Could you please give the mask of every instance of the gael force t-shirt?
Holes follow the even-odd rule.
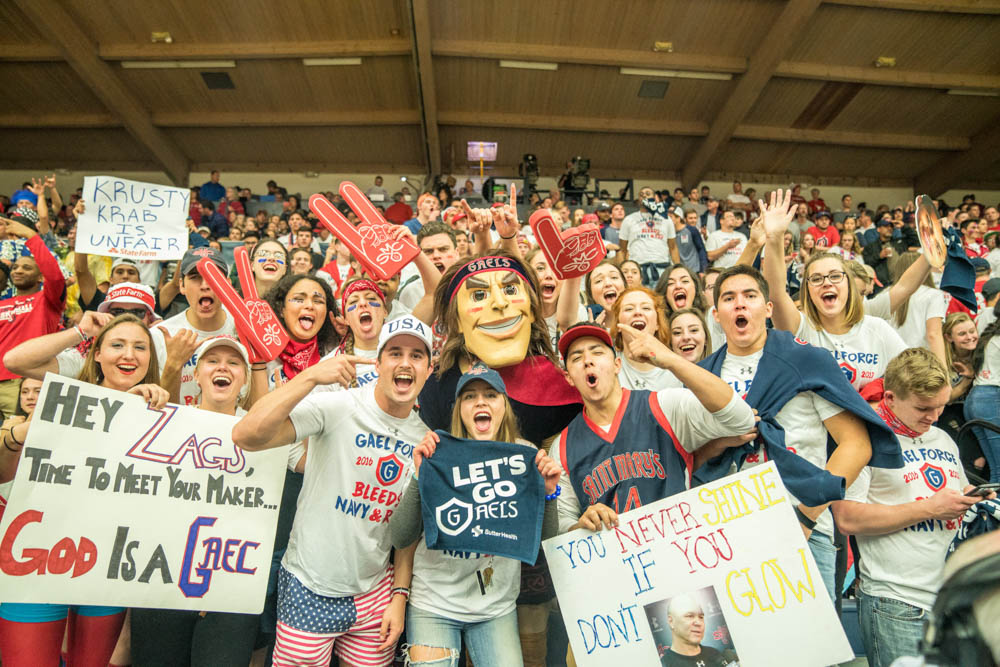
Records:
[[[823,422],[844,410],[811,391],[807,391],[794,396],[780,409],[775,418],[785,431],[785,447],[821,469],[825,469],[827,461],[827,431]],[[763,349],[753,354],[741,357],[728,352],[721,369],[721,379],[731,386],[738,395],[745,398],[751,386],[763,353]],[[828,536],[835,534],[831,512],[827,510],[823,512],[817,520],[816,530]],[[758,443],[754,452],[748,455],[744,464],[744,469],[768,462],[765,450]]]
[[[944,291],[924,285],[920,285],[908,301],[907,317],[901,326],[897,326],[895,315],[891,311],[890,290],[884,290],[874,297],[864,302],[866,314],[882,318],[895,328],[907,346],[929,348],[926,336],[926,324],[928,320],[936,318],[945,319],[947,304]]]
[[[832,334],[822,329],[816,329],[808,321],[804,315],[800,313],[800,323],[795,333],[796,337],[816,346],[829,350],[854,388],[858,391],[872,381],[883,377],[887,364],[907,347],[904,341],[888,322],[879,318],[866,315],[845,334]]]
[[[720,269],[724,269],[735,265],[746,246],[747,241],[747,237],[736,231],[724,231],[720,229],[709,234],[705,244],[706,252],[714,251],[724,246],[731,240],[738,240],[738,244],[730,248],[724,253],[712,262],[712,266]]]
[[[412,476],[412,451],[429,430],[413,410],[404,420],[385,413],[375,402],[375,384],[343,391],[312,393],[302,400],[289,415],[298,439],[310,438],[302,488],[288,545],[281,564],[312,592],[329,597],[353,596],[371,591],[387,571],[391,541],[387,521]]]
[[[896,532],[875,536],[858,534],[856,538],[861,552],[861,588],[867,595],[893,598],[927,610],[931,609],[942,580],[946,552],[960,525],[961,519],[949,520],[926,519]],[[926,434],[913,438],[897,434],[905,466],[897,469],[865,467],[846,493],[845,500],[883,505],[900,505],[931,496],[944,488],[951,488],[961,492],[968,483],[956,445],[944,431],[932,426]]]
[[[623,221],[619,234],[619,239],[628,243],[627,251],[630,259],[640,264],[649,263],[670,263],[671,259],[667,240],[676,237],[676,231],[672,222],[648,212],[638,212],[628,215]]]

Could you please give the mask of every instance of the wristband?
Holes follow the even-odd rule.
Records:
[[[555,491],[551,494],[547,494],[545,497],[545,501],[550,501],[556,499],[561,493],[561,486],[557,484]]]
[[[251,370],[254,371],[266,371],[267,369],[267,364],[265,363],[263,364],[252,364],[251,366]]]
[[[75,330],[80,337],[82,341],[88,341],[91,337],[85,334],[81,328],[77,325],[74,325],[73,329]]]
[[[405,587],[396,587],[391,590],[391,598],[398,594],[404,596],[408,601],[410,594],[410,589]]]
[[[516,232],[510,236],[505,236],[499,235],[501,239],[505,240],[509,240],[517,237],[517,232]]]
[[[809,530],[813,530],[816,525],[816,521],[812,520],[801,511],[797,505],[793,508],[799,522]]]

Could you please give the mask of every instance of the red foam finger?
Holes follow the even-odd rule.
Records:
[[[259,299],[245,301],[241,299],[220,269],[207,258],[202,258],[198,264],[198,271],[210,285],[234,319],[239,338],[247,349],[252,363],[274,360],[289,342],[288,336],[267,303]]]
[[[234,260],[236,265],[239,282],[244,296],[249,299],[258,299],[259,295],[257,291],[255,281],[252,272],[249,256],[244,246],[239,246],[234,249]]]
[[[388,280],[416,257],[420,250],[408,237],[395,238],[395,225],[387,223],[367,223],[355,227],[322,194],[314,194],[309,201],[310,208],[327,228],[349,248],[356,259],[373,275],[382,280]],[[341,192],[345,191],[346,183],[341,185]]]
[[[606,249],[597,226],[588,223],[562,232],[547,210],[542,209],[532,214],[529,224],[540,247],[557,277],[562,280],[585,275],[594,269],[606,254]]]

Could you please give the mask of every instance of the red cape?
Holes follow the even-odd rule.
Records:
[[[518,364],[496,369],[504,381],[508,397],[520,403],[529,405],[550,406],[567,405],[577,403],[582,403],[582,399],[575,387],[568,384],[563,373],[546,357],[540,355],[527,358]]]

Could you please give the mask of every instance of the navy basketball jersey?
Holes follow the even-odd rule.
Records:
[[[621,513],[689,489],[694,457],[680,445],[653,392],[623,390],[623,398],[608,433],[596,425],[582,412],[563,430],[559,453],[562,465],[568,474],[581,506],[602,503]]]

